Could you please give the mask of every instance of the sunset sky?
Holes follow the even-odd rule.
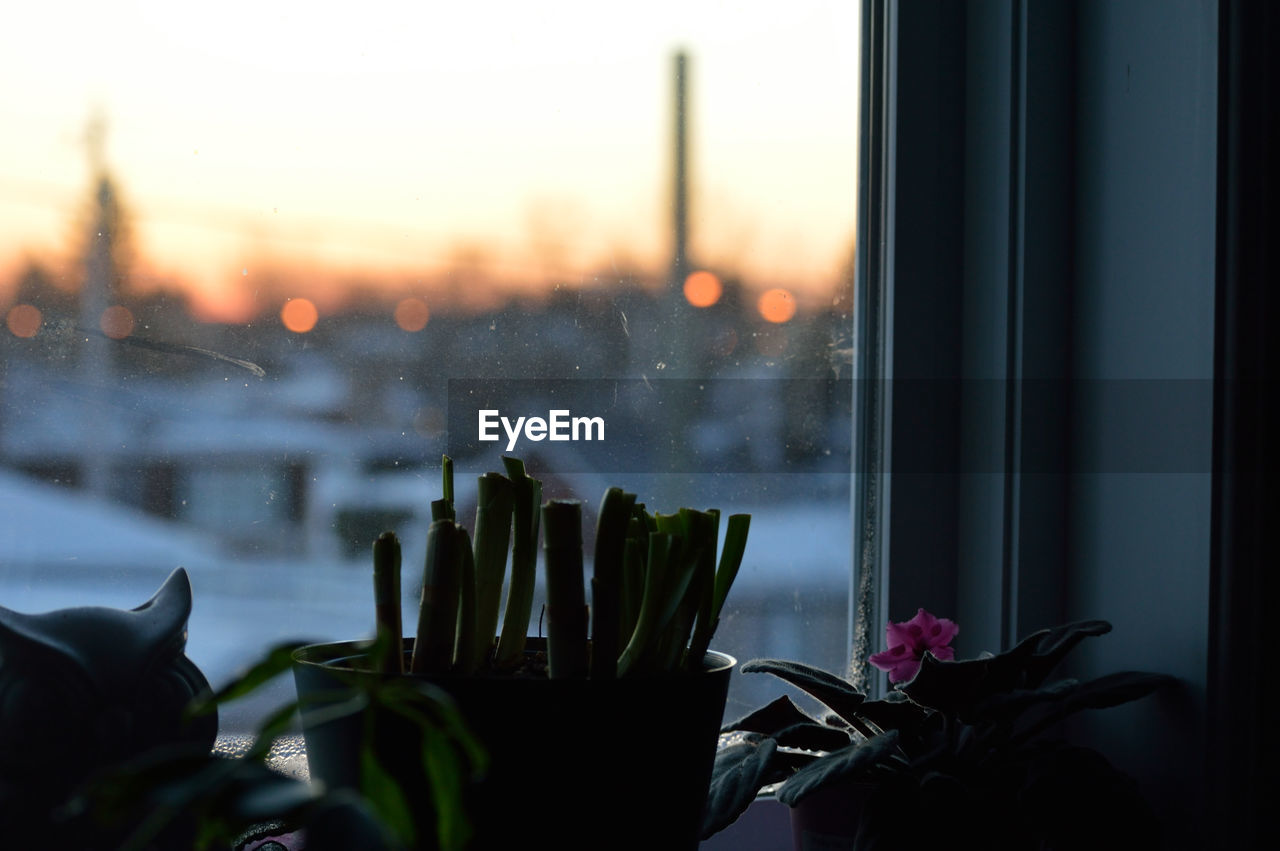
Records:
[[[207,317],[231,318],[252,308],[256,281],[268,268],[305,268],[316,283],[347,277],[402,282],[435,280],[466,264],[508,281],[580,281],[601,268],[663,269],[669,247],[672,56],[680,48],[690,55],[693,259],[764,289],[777,285],[818,296],[832,288],[853,242],[855,200],[857,5],[846,0],[771,2],[660,0],[625,5],[596,2],[244,2],[46,0],[6,9],[0,29],[0,303],[20,266],[30,258],[66,266],[91,182],[85,130],[94,114],[105,119],[104,157],[133,216],[138,277],[188,286]]]

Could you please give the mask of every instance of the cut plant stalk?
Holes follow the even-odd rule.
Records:
[[[645,581],[645,566],[647,558],[647,542],[629,533],[625,541],[620,588],[620,596],[617,647],[625,648],[635,630],[641,606]],[[631,528],[638,528],[633,519]]]
[[[445,454],[442,458],[442,497],[431,502],[431,516],[433,521],[445,519],[456,521],[456,513],[454,503],[454,479],[452,458]]]
[[[483,667],[494,647],[501,603],[501,593],[506,570],[507,557],[510,546],[514,492],[512,482],[500,473],[490,472],[479,477],[474,543],[473,541],[476,583],[475,666]]]
[[[688,651],[687,666],[693,668],[701,664],[701,659],[708,649],[718,625],[721,612],[729,590],[737,576],[744,554],[751,518],[750,514],[733,514],[727,520],[725,541],[715,575],[713,592],[710,597],[710,604],[705,611],[705,617],[701,610]]]
[[[592,634],[591,677],[598,679],[612,679],[616,677],[624,577],[628,527],[637,495],[624,492],[621,488],[611,487],[605,493],[598,513],[593,563],[592,594]]]
[[[416,673],[426,672],[437,673],[447,671],[452,661],[455,640],[461,581],[463,536],[454,521],[445,519],[433,522],[428,531],[422,595],[414,649],[411,662],[411,670]]]
[[[674,608],[666,599],[672,587],[670,574],[679,572],[681,539],[672,533],[658,531],[650,533],[649,539],[644,592],[636,627],[618,662],[618,676],[621,677],[634,670],[652,670],[653,666],[651,658],[655,652],[655,646],[661,637],[661,631],[670,617]]]
[[[581,502],[574,500],[552,500],[541,508],[545,558],[548,630],[548,672],[551,679],[585,678],[588,670],[587,635],[588,614],[585,599],[581,523]]]
[[[458,526],[459,547],[461,552],[459,577],[460,587],[456,625],[456,635],[453,656],[453,667],[456,672],[463,675],[470,675],[476,670],[477,664],[476,632],[477,606],[476,573],[471,539],[464,528]]]
[[[381,534],[373,545],[373,575],[377,640],[375,645],[383,651],[375,663],[376,669],[384,672],[401,673],[403,669],[403,637],[400,593],[401,547],[395,532],[388,531]]]
[[[672,616],[665,628],[659,650],[659,666],[664,670],[673,670],[683,662],[696,619],[701,611],[711,609],[715,576],[715,557],[718,527],[718,514],[682,508],[675,519],[674,525],[683,541],[683,570],[690,574],[686,588],[675,605]]]
[[[503,462],[514,490],[513,518],[512,568],[502,630],[495,658],[495,666],[507,668],[517,666],[522,660],[532,610],[532,603],[536,577],[537,549],[542,483],[526,474],[523,462],[504,455]]]

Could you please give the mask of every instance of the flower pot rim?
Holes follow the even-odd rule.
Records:
[[[321,642],[304,645],[293,650],[291,657],[295,665],[326,669],[340,668],[352,671],[352,666],[339,663],[366,655],[373,643],[373,639],[353,639],[341,641]],[[738,665],[738,659],[726,653],[709,649],[704,654],[701,674],[710,674],[730,670]],[[436,680],[509,679],[501,676],[483,676],[447,673],[415,674],[405,672],[402,676],[419,676]],[[684,677],[688,672],[676,671],[660,674],[621,678],[638,680]],[[537,649],[545,649],[546,638],[528,637],[527,643]],[[413,638],[405,638],[406,648],[412,642]],[[588,678],[579,678],[575,681],[592,681]]]

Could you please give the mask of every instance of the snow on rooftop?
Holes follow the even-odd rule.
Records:
[[[55,486],[8,471],[0,471],[0,569],[7,573],[25,569],[83,568],[96,570],[161,568],[170,570],[180,565],[194,568],[214,563],[217,549],[215,542],[182,526],[66,488]]]

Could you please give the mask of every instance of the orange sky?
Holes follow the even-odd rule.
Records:
[[[26,257],[66,263],[91,181],[83,131],[94,114],[106,117],[105,158],[132,213],[139,274],[191,287],[205,313],[231,318],[253,306],[255,288],[272,269],[309,269],[312,288],[326,280],[385,279],[404,289],[461,268],[506,281],[589,283],[588,272],[633,268],[660,271],[668,253],[671,56],[680,47],[692,55],[693,259],[765,290],[777,284],[818,294],[833,285],[853,243],[857,4],[839,1],[713,2],[657,0],[623,9],[596,2],[474,4],[228,0],[215,5],[149,0],[104,4],[76,0],[47,0],[8,11],[0,39],[0,275],[2,289]]]

